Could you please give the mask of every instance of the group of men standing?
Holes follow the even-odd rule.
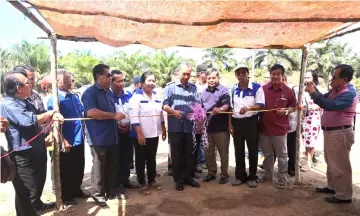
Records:
[[[127,104],[134,93],[124,89],[125,76],[121,71],[115,70],[111,71],[107,65],[99,64],[93,68],[94,84],[84,92],[81,99],[71,91],[72,85],[72,77],[66,70],[58,70],[59,103],[60,113],[53,111],[53,98],[47,102],[47,111],[41,99],[32,89],[34,85],[34,69],[27,66],[21,66],[4,75],[4,87],[6,96],[2,102],[1,117],[9,121],[5,133],[10,151],[14,151],[11,155],[17,170],[13,183],[16,194],[16,207],[17,215],[37,215],[36,211],[54,207],[54,203],[43,203],[40,199],[46,178],[46,136],[52,136],[50,131],[41,132],[47,124],[53,120],[62,122],[64,118],[77,118],[88,117],[93,119],[82,122],[81,120],[67,121],[62,124],[60,167],[63,201],[70,205],[76,204],[74,198],[85,198],[90,196],[81,190],[84,168],[84,141],[85,135],[90,146],[93,162],[91,174],[92,190],[92,197],[99,206],[106,206],[106,199],[127,199],[125,188],[137,188],[138,186],[129,180],[131,166],[133,162],[133,145],[131,141],[135,137],[126,114],[128,109]],[[277,63],[270,70],[270,82],[263,85],[250,81],[248,68],[241,66],[234,71],[239,83],[229,90],[220,84],[220,72],[214,68],[205,71],[206,85],[202,84],[202,90],[189,82],[192,70],[191,64],[183,63],[173,72],[177,79],[167,84],[163,93],[163,110],[168,113],[168,133],[175,190],[182,191],[185,185],[200,187],[199,183],[194,180],[198,171],[201,143],[198,139],[194,149],[194,123],[185,117],[192,111],[188,105],[200,102],[208,113],[207,124],[207,137],[209,146],[205,151],[205,160],[208,172],[203,181],[208,182],[216,179],[217,169],[215,148],[219,153],[221,161],[220,184],[226,184],[229,179],[228,167],[230,134],[233,136],[236,162],[234,187],[246,183],[253,189],[260,182],[273,181],[274,156],[278,158],[278,180],[276,187],[282,189],[287,187],[288,177],[295,168],[288,166],[287,136],[290,131],[289,115],[296,112],[297,101],[293,89],[284,83],[285,68]],[[325,142],[325,158],[327,165],[328,186],[324,188],[316,188],[318,192],[336,194],[325,199],[331,203],[350,203],[352,195],[351,166],[349,156],[351,146],[354,142],[353,119],[358,98],[350,82],[353,76],[353,68],[348,65],[340,65],[335,68],[331,82],[332,90],[327,94],[323,95],[316,91],[312,83],[307,83],[305,89],[324,112],[322,120]],[[259,143],[265,158],[263,165],[266,175],[259,179],[257,173]],[[245,141],[248,149],[249,165],[249,173],[246,172],[245,157]],[[223,112],[233,112],[228,115]]]

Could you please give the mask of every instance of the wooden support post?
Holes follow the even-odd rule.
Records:
[[[301,183],[300,178],[300,154],[301,138],[302,116],[303,112],[299,110],[297,117],[296,139],[296,153],[295,174],[295,181],[296,185]],[[304,88],[304,76],[306,72],[309,49],[309,45],[305,45],[302,50],[302,55],[301,68],[299,85],[298,100],[298,107],[302,107],[302,103]]]
[[[59,122],[54,122],[54,130],[53,132],[55,140],[54,143],[54,168],[53,166],[54,172],[55,186],[56,206],[57,210],[63,210],[63,206],[61,190],[60,171],[60,153],[61,149],[60,136],[60,131]],[[52,87],[53,97],[53,107],[55,111],[59,111],[58,89],[57,80],[57,48],[56,50],[57,40],[56,35],[55,33],[51,33],[49,37],[51,44],[51,50],[50,54],[51,66]]]

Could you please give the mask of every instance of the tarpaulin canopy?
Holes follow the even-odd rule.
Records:
[[[204,1],[188,0],[59,0],[28,0],[28,3],[40,13],[58,35],[58,39],[64,39],[82,41],[98,41],[111,46],[124,46],[129,44],[138,43],[155,48],[162,48],[174,46],[213,47],[262,48],[300,48],[305,44],[328,38],[337,33],[345,31],[354,24],[360,21],[360,1],[331,1],[327,0],[317,1],[282,0],[254,1],[238,1],[228,0],[218,1],[210,0]]]

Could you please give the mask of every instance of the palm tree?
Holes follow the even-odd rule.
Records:
[[[210,67],[215,67],[223,72],[228,72],[232,70],[237,64],[237,61],[233,58],[234,54],[233,50],[232,50],[228,48],[208,48],[210,49],[205,49],[205,55],[203,56],[203,60],[205,60],[204,64],[208,65]]]
[[[12,61],[11,57],[12,59],[11,53],[6,50],[7,49],[0,48],[0,73],[3,73],[9,71],[13,66]]]
[[[50,66],[49,49],[46,45],[42,43],[38,44],[33,44],[29,42],[25,41],[22,41],[22,43],[14,46],[12,50],[14,63],[17,65],[22,64],[29,65],[35,68],[37,72],[41,75],[42,74],[48,73],[50,70]]]
[[[163,87],[167,83],[171,81],[171,75],[173,72],[179,65],[182,61],[186,60],[179,57],[178,58],[176,52],[168,54],[163,50],[160,50],[152,56],[148,58],[146,62],[149,69],[154,73],[155,73],[158,81],[157,82],[158,85]]]
[[[120,70],[125,72],[128,76],[127,77],[131,78],[138,75],[141,75],[142,73],[146,68],[146,62],[147,56],[143,55],[142,55],[141,51],[138,51],[130,55],[128,55],[124,52],[122,51],[118,51],[120,52],[117,52],[105,61],[112,67],[114,67],[120,69]]]

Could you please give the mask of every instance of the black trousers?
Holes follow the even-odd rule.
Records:
[[[234,132],[233,138],[234,140],[235,156],[236,162],[235,175],[236,179],[243,181],[252,180],[257,180],[258,150],[259,148],[258,143],[259,139],[258,126],[258,118],[254,116],[244,119],[240,119],[232,118],[232,124]],[[247,145],[249,158],[249,176],[246,172],[245,153],[245,140]]]
[[[130,139],[129,133],[125,134],[119,134],[119,142],[117,145],[117,186],[119,186],[126,183],[129,179],[130,175],[131,164],[133,159],[133,154],[134,148],[133,144]]]
[[[288,160],[288,173],[295,173],[295,169],[296,155],[296,131],[292,132],[287,134],[287,142]]]
[[[81,187],[83,179],[84,173],[85,160],[84,151],[84,144],[72,147],[69,153],[60,152],[60,176],[62,188],[62,200],[70,200],[75,198],[75,196],[81,194]]]
[[[33,155],[34,155],[33,159],[33,163],[35,168],[35,173],[37,181],[36,182],[37,188],[36,205],[39,210],[39,208],[41,209],[43,205],[43,203],[41,200],[41,198],[46,180],[47,168],[47,153],[45,149],[44,150],[39,152],[33,150]]]
[[[12,182],[15,190],[15,200],[16,216],[37,216],[36,208],[37,196],[38,193],[37,188],[37,183],[35,171],[35,166],[33,162],[34,154],[33,156],[32,150],[25,150],[23,151],[13,152],[11,157],[14,162],[16,166],[16,173],[14,178]]]
[[[146,166],[148,178],[148,183],[154,182],[156,177],[156,157],[159,139],[160,138],[157,137],[153,138],[146,138],[146,145],[142,145],[138,144],[137,139],[132,139],[136,141],[134,142],[135,150],[135,163],[137,176],[139,184],[146,184],[145,175],[145,164]]]
[[[104,198],[106,194],[107,195],[116,195],[116,145],[107,147],[103,146],[91,146],[91,153],[93,157],[93,164],[91,173],[91,177],[93,193],[93,197],[100,197]]]
[[[182,184],[190,178],[194,170],[195,151],[192,138],[192,134],[188,133],[170,132],[168,134],[171,141],[170,143],[171,147],[171,154],[173,174],[174,181],[178,184]]]
[[[201,149],[200,149],[202,142],[201,144],[202,136],[201,134],[198,135],[196,135],[196,141],[197,143],[195,153],[194,168],[193,172],[196,172],[196,168],[199,163],[200,165],[200,159]]]

